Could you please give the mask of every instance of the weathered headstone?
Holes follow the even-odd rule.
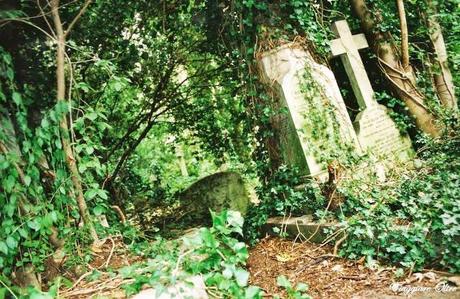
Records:
[[[288,44],[261,55],[259,62],[263,82],[269,85],[271,94],[275,102],[275,109],[281,111],[285,109],[286,113],[278,113],[271,121],[278,134],[278,143],[281,159],[284,164],[297,167],[303,175],[317,176],[325,173],[326,166],[321,156],[327,156],[345,145],[353,147],[359,151],[359,144],[352,124],[349,117],[337,83],[331,70],[326,67],[315,62],[309,54],[294,44]],[[325,133],[320,136],[316,136],[321,129]]]
[[[185,190],[179,196],[181,202],[186,208],[188,213],[195,218],[203,217],[209,214],[209,209],[219,212],[225,209],[237,211],[244,215],[246,213],[250,200],[250,196],[243,179],[237,172],[220,172],[205,177],[197,181]]]
[[[358,114],[354,123],[361,147],[365,150],[369,150],[377,156],[392,159],[396,157],[402,160],[406,160],[411,156],[412,150],[411,142],[408,136],[401,134],[396,125],[389,115],[386,107],[377,103],[374,97],[374,93],[358,50],[369,47],[364,34],[352,35],[350,30],[346,21],[338,21],[334,23],[332,28],[338,38],[331,41],[331,49],[333,56],[340,56],[343,63],[359,105],[362,111]]]

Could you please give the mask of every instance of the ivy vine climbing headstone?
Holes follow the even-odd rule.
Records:
[[[315,62],[310,55],[296,44],[291,43],[272,50],[263,54],[259,60],[259,65],[261,72],[261,79],[267,86],[273,102],[274,114],[271,119],[275,134],[275,149],[269,153],[273,160],[281,160],[280,164],[284,164],[298,168],[302,175],[309,175],[323,178],[328,160],[338,156],[343,152],[361,150],[351,121],[349,117],[337,83],[331,70],[324,66]]]
[[[346,21],[338,21],[334,23],[332,28],[338,38],[331,41],[331,49],[333,56],[340,56],[351,84],[361,110],[354,122],[360,144],[363,149],[371,152],[375,155],[387,159],[392,159],[396,157],[402,160],[406,160],[410,158],[412,154],[412,147],[411,142],[408,136],[400,132],[395,123],[391,118],[386,107],[377,103],[374,97],[374,93],[358,50],[369,47],[364,34],[352,35],[350,30]]]

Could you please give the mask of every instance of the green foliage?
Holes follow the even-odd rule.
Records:
[[[242,228],[244,220],[238,212],[230,211],[225,211],[219,214],[211,213],[213,225],[212,228],[202,228],[197,239],[191,241],[197,247],[193,253],[206,257],[197,263],[192,260],[188,262],[187,268],[191,273],[196,274],[201,273],[207,286],[217,288],[218,291],[224,295],[236,298],[260,298],[260,290],[252,286],[248,286],[249,272],[243,268],[249,255],[246,245],[235,238],[235,234],[243,236]]]
[[[315,59],[325,63],[329,55],[328,41],[334,38],[329,26],[334,20],[347,19],[355,32],[359,27],[346,1],[296,0],[273,2],[247,0],[241,1],[96,1],[92,2],[68,38],[66,57],[66,103],[55,105],[55,43],[34,30],[45,25],[32,17],[33,27],[3,23],[0,32],[19,36],[8,43],[8,52],[0,47],[0,143],[8,149],[0,151],[0,267],[7,278],[18,267],[30,264],[38,271],[45,271],[43,262],[53,251],[49,241],[53,226],[58,228],[58,237],[67,240],[66,252],[83,252],[68,259],[67,266],[87,263],[91,257],[86,247],[90,242],[87,230],[79,227],[80,220],[61,142],[64,133],[59,127],[59,120],[67,116],[71,127],[70,138],[91,214],[117,219],[109,205],[118,204],[130,215],[141,215],[150,207],[174,207],[174,195],[197,178],[216,171],[223,163],[261,181],[258,193],[261,202],[249,210],[244,236],[251,241],[257,239],[257,230],[270,215],[296,215],[312,212],[321,213],[326,202],[317,184],[302,180],[296,171],[283,166],[273,171],[266,144],[273,133],[270,128],[270,117],[279,112],[268,108],[271,100],[263,91],[256,74],[255,59],[261,51],[302,36]],[[396,187],[379,187],[374,178],[350,181],[339,190],[347,197],[339,218],[346,223],[349,237],[342,254],[352,257],[366,255],[370,263],[377,259],[396,262],[405,267],[435,264],[453,271],[458,271],[458,249],[454,246],[458,241],[458,137],[452,137],[444,142],[430,146],[423,156],[424,166],[418,177],[412,175]],[[125,225],[115,226],[108,232],[120,232],[140,250],[148,250],[154,259],[141,274],[136,267],[125,269],[119,274],[137,279],[126,291],[135,292],[145,283],[165,286],[177,278],[173,273],[175,263],[183,264],[189,272],[203,274],[209,286],[224,296],[259,298],[259,289],[247,285],[248,272],[244,269],[248,249],[234,236],[241,234],[242,218],[231,212],[213,216],[213,227],[202,229],[196,242],[198,255],[207,256],[199,262],[181,258],[178,250],[165,250],[163,240],[153,247],[140,245],[136,228]],[[405,1],[410,33],[411,62],[418,74],[417,80],[433,111],[439,111],[430,75],[438,70],[434,64],[424,14],[435,14],[443,27],[454,80],[459,87],[459,19],[458,0],[435,1],[437,11],[433,12],[425,0]],[[326,164],[334,160],[353,167],[355,160],[335,134],[328,134],[333,109],[313,110],[308,125],[312,139],[318,141],[313,153]],[[378,100],[395,111],[392,116],[402,131],[411,130],[412,126],[400,101],[386,91],[387,86],[376,67],[369,72]],[[394,1],[368,1],[374,12],[383,15],[378,26],[381,31],[390,33],[398,41],[400,33]],[[40,11],[32,1],[20,1],[16,9],[0,13],[2,19],[38,15]],[[302,90],[313,108],[323,92],[306,73]],[[80,3],[74,2],[61,6],[60,11],[64,24],[69,24],[80,8]],[[189,177],[181,176],[175,146],[183,146]],[[292,286],[280,277],[279,281],[292,298],[301,298],[304,286]],[[394,230],[394,218],[407,227]],[[375,57],[364,57],[365,62],[375,62]],[[447,122],[454,126],[456,121],[452,116]],[[99,233],[107,233],[98,224]],[[13,60],[22,62],[14,67]]]
[[[343,218],[348,224],[348,238],[342,253],[352,258],[366,256],[369,264],[373,265],[378,260],[395,263],[402,267],[419,269],[428,266],[441,268],[458,273],[460,264],[458,262],[460,255],[457,244],[460,237],[460,224],[458,219],[460,198],[459,188],[460,184],[460,158],[458,150],[460,143],[458,135],[444,137],[442,141],[430,142],[421,156],[422,160],[416,160],[416,169],[411,171],[397,186],[384,186],[380,187],[374,183],[361,180],[351,182],[341,188],[340,192],[346,193],[347,198]]]
[[[65,132],[60,131],[59,120],[69,112],[70,106],[65,103],[59,103],[44,113],[38,126],[34,128],[28,123],[29,97],[30,91],[27,85],[21,90],[16,86],[11,56],[0,48],[2,82],[0,96],[6,103],[1,110],[0,119],[2,123],[0,131],[0,143],[3,147],[0,153],[0,184],[1,224],[0,233],[5,238],[0,238],[0,266],[5,274],[10,275],[16,268],[31,264],[37,272],[45,271],[43,263],[53,250],[48,238],[58,226],[58,237],[73,241],[65,243],[69,251],[73,251],[76,244],[84,244],[89,241],[86,230],[79,230],[78,225],[81,220],[73,193],[72,185],[65,161],[65,155],[62,148],[61,137]],[[101,112],[95,112],[90,108],[76,120],[74,128],[76,136],[71,136],[76,144],[75,149],[85,186],[85,197],[96,214],[102,213],[107,206],[108,195],[96,181],[106,172],[94,152],[103,150],[97,141],[101,138],[107,125]],[[14,114],[14,118],[9,117],[10,110]]]
[[[324,170],[331,162],[336,161],[350,162],[353,160],[354,146],[351,140],[346,140],[340,135],[341,125],[337,117],[337,108],[332,103],[327,101],[327,91],[314,80],[313,80],[311,67],[307,65],[306,70],[301,79],[301,83],[300,88],[305,101],[308,113],[305,117],[304,132],[305,136],[310,142],[309,154],[314,156]]]
[[[383,91],[384,92],[376,92],[375,97],[378,101],[380,103],[390,108],[390,115],[396,124],[401,133],[407,134],[409,130],[415,127],[410,117],[407,113],[408,108],[405,105],[401,100],[391,96],[387,92]]]
[[[294,286],[292,286],[291,282],[283,275],[278,277],[277,278],[277,285],[280,287],[284,288],[287,294],[286,298],[293,299],[311,299],[311,297],[306,293],[308,289],[308,285],[307,285],[303,283],[299,283]],[[277,296],[275,296],[275,298],[280,298]]]
[[[256,241],[259,235],[259,229],[266,221],[269,216],[283,216],[288,215],[297,216],[321,210],[325,203],[325,199],[321,192],[319,185],[312,180],[303,181],[297,170],[289,168],[286,166],[281,166],[273,175],[270,180],[261,186],[257,191],[260,202],[249,208],[246,216],[245,231],[245,238],[252,242]]]
[[[118,272],[125,278],[134,278],[134,282],[124,287],[128,294],[137,293],[143,285],[147,284],[151,287],[158,290],[164,290],[169,286],[184,281],[194,275],[202,275],[208,291],[216,296],[222,296],[226,298],[262,298],[260,288],[248,285],[249,272],[244,269],[248,255],[247,246],[234,237],[242,235],[243,218],[238,212],[230,211],[224,211],[219,214],[211,212],[213,224],[212,228],[201,228],[194,236],[184,238],[182,246],[159,238],[154,244],[136,244],[135,249],[141,251],[151,259],[145,264],[139,264],[123,268]]]

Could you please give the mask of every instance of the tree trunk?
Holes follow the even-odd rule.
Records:
[[[430,11],[428,12],[427,21],[430,37],[436,57],[436,63],[439,68],[433,76],[434,81],[437,94],[444,107],[450,109],[458,110],[457,104],[457,100],[455,96],[453,80],[448,64],[448,58],[445,44],[442,32],[442,29],[436,19],[436,11],[433,2],[427,0]]]
[[[364,0],[349,0],[354,11],[359,18],[361,23],[361,27],[370,41],[379,61],[380,68],[388,80],[392,89],[405,103],[411,115],[415,118],[416,126],[425,133],[433,137],[438,137],[441,133],[441,129],[436,123],[436,118],[430,112],[426,106],[424,95],[418,89],[415,83],[415,73],[409,64],[406,69],[404,69],[398,55],[398,52],[390,35],[376,30],[373,16],[369,10]]]
[[[398,11],[400,23],[401,37],[401,54],[402,66],[405,71],[409,66],[409,56],[408,37],[408,33],[406,17],[404,5],[403,0],[397,0]]]
[[[71,176],[71,180],[73,185],[80,214],[84,223],[89,229],[94,242],[97,243],[99,239],[93,224],[91,220],[83,194],[83,190],[81,180],[76,163],[70,141],[67,117],[64,116],[60,122],[61,136],[61,142],[65,153],[66,163],[69,169]],[[57,68],[56,72],[57,84],[57,102],[65,101],[65,39],[65,35],[59,13],[59,0],[51,0],[51,7],[53,20],[57,37],[57,49],[56,58]]]

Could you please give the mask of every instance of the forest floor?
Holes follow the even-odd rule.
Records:
[[[396,281],[394,273],[395,267],[381,268],[377,270],[372,270],[364,266],[364,259],[354,261],[334,256],[332,246],[323,246],[306,242],[300,243],[295,243],[289,240],[278,238],[265,238],[251,249],[248,263],[248,267],[251,274],[250,283],[263,289],[269,298],[276,294],[283,295],[281,290],[276,283],[277,277],[284,274],[294,286],[301,281],[309,286],[307,293],[314,298],[342,299],[349,298],[359,299],[426,298],[440,298],[449,299],[460,298],[460,289],[450,289],[444,288],[444,293],[436,291],[436,286],[446,280],[456,281],[459,277],[444,276],[449,274],[426,270],[422,273],[414,273],[407,277],[403,277]],[[402,291],[413,292],[408,298]],[[423,288],[431,290],[427,292],[419,291]],[[394,292],[397,288],[401,292]]]
[[[250,284],[258,286],[264,291],[264,298],[273,298],[274,294],[285,298],[285,294],[282,288],[278,287],[276,281],[278,276],[285,275],[294,286],[300,282],[308,284],[308,294],[313,298],[344,299],[348,298],[359,299],[389,299],[410,298],[423,299],[428,298],[451,299],[460,298],[460,289],[455,287],[455,283],[459,284],[459,277],[451,276],[446,273],[426,270],[422,273],[417,273],[396,280],[394,273],[395,267],[381,268],[377,270],[372,270],[364,266],[364,260],[354,261],[334,256],[332,246],[307,243],[296,243],[285,239],[270,237],[262,240],[249,251],[248,269],[250,273]],[[143,257],[131,255],[120,239],[110,239],[103,246],[89,265],[89,269],[97,269],[99,274],[96,278],[89,272],[79,277],[73,277],[74,282],[72,288],[62,288],[60,294],[61,298],[81,299],[86,298],[127,298],[121,285],[131,282],[118,275],[112,274],[118,269],[142,261]],[[450,289],[443,293],[436,290],[436,284],[449,280]],[[398,293],[394,291],[396,282],[400,285]],[[409,297],[404,292],[413,292]],[[420,290],[425,287],[425,291]]]

